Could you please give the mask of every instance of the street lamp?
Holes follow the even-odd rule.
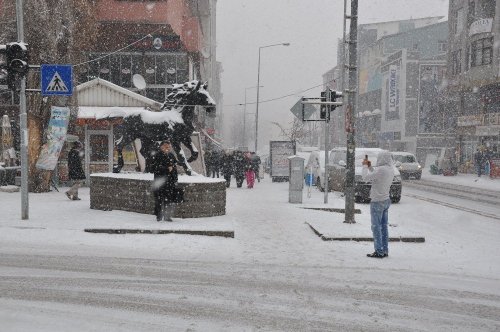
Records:
[[[256,110],[255,117],[255,150],[254,150],[257,154],[258,142],[258,114],[259,104],[259,100],[260,72],[260,65],[261,53],[261,49],[270,47],[279,46],[288,46],[291,44],[289,43],[277,43],[279,44],[275,44],[263,46],[259,47],[258,66],[257,92]]]
[[[247,90],[255,88],[257,88],[257,86],[253,86],[245,88],[245,98],[244,107],[243,126],[243,142],[242,146],[246,146],[246,114],[247,96]],[[260,86],[258,87],[262,87],[264,86]]]

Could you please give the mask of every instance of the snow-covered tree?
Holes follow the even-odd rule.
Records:
[[[24,0],[24,40],[28,44],[30,64],[35,65],[47,63],[52,64],[76,64],[84,59],[84,52],[92,49],[98,33],[98,24],[96,20],[96,2],[89,0]],[[39,192],[49,190],[50,172],[36,170],[35,166],[44,138],[44,134],[50,115],[50,109],[52,105],[66,106],[75,105],[75,98],[59,97],[44,98],[39,94],[31,94],[27,96],[29,140],[28,149],[30,164],[30,191]],[[4,5],[5,9],[2,20],[8,22],[0,35],[0,42],[17,41],[15,6],[15,0],[5,0]],[[40,80],[38,71],[31,69],[27,77],[27,88],[39,89]],[[74,76],[78,77],[79,67],[74,67]]]

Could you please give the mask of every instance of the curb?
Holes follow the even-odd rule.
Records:
[[[311,228],[314,233],[324,241],[347,241],[366,242],[373,241],[373,237],[358,237],[354,236],[338,237],[329,237],[322,234],[316,230],[313,226],[306,222],[307,225]],[[389,237],[389,242],[398,242],[419,243],[425,243],[425,237],[416,237],[402,236],[400,237]]]
[[[234,231],[206,231],[184,230],[177,230],[155,229],[84,229],[84,231],[89,233],[112,234],[175,234],[192,235],[215,236],[230,238],[234,238]]]
[[[345,209],[343,208],[316,208],[302,207],[302,209],[306,209],[322,211],[335,212],[341,213],[345,213]],[[355,209],[354,212],[356,214],[361,214],[361,210],[359,209]]]

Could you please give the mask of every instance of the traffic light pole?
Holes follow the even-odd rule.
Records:
[[[20,82],[20,130],[21,144],[20,148],[21,158],[21,216],[22,220],[29,220],[29,208],[28,185],[28,153],[27,149],[28,143],[27,112],[26,107],[26,76],[23,75]],[[18,41],[23,44],[24,41],[23,11],[23,4],[22,0],[16,0],[16,7],[17,27]]]
[[[325,165],[324,188],[324,204],[328,204],[329,181],[329,171],[328,173],[329,165],[329,128],[329,123],[331,107],[330,105],[326,105],[326,113],[324,127],[325,133],[324,137],[325,143]],[[328,87],[326,90],[326,100],[331,102],[331,91]]]
[[[324,203],[328,204],[329,179],[328,165],[329,161],[329,121],[331,116],[331,112],[337,107],[343,105],[343,102],[337,102],[336,99],[342,97],[344,93],[337,91],[333,91],[329,88],[327,88],[326,91],[321,92],[321,98],[302,98],[302,121],[325,121],[324,127],[325,153],[325,164],[324,187]],[[305,120],[304,105],[309,104],[320,105],[320,120]]]
[[[345,223],[355,223],[355,143],[355,132],[354,113],[356,105],[357,71],[357,32],[358,0],[351,0],[351,12],[349,17],[346,15],[344,19],[350,18],[349,55],[349,79],[348,100],[346,111],[347,148],[346,157],[346,178],[345,201]]]

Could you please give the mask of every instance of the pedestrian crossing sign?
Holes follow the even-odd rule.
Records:
[[[60,96],[71,96],[73,92],[72,71],[72,65],[54,65],[43,64],[41,67],[41,92],[43,96],[59,95]]]

